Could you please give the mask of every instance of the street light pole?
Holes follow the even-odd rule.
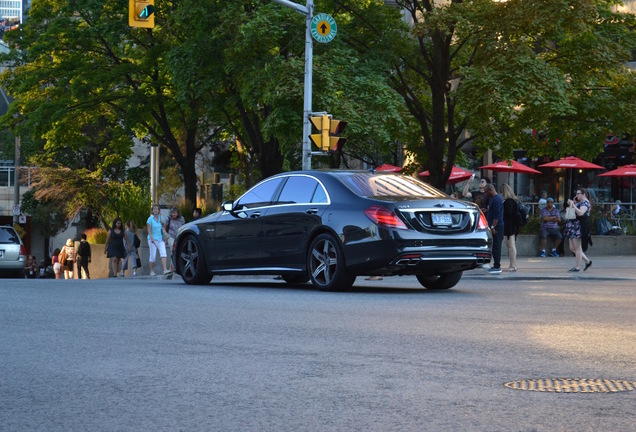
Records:
[[[314,7],[313,0],[306,0],[306,7],[288,0],[273,0],[273,1],[289,8],[293,9],[306,16],[305,49],[305,65],[304,88],[303,125],[302,156],[302,170],[311,170],[311,143],[310,138],[311,130],[310,117],[312,113],[312,85],[313,63],[313,39],[311,33],[311,25]]]

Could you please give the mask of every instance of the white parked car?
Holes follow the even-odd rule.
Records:
[[[0,226],[0,276],[3,277],[9,276],[24,277],[24,271],[26,259],[26,251],[21,239],[15,229],[11,226]]]

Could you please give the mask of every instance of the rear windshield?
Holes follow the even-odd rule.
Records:
[[[375,197],[412,197],[419,198],[446,197],[443,193],[427,184],[410,177],[398,174],[378,173],[363,172],[361,173],[349,173],[337,177],[353,192],[358,196],[370,198]]]
[[[0,244],[19,244],[20,242],[19,238],[15,230],[11,228],[4,227],[0,227]]]

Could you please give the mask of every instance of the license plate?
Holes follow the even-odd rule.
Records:
[[[452,225],[452,218],[450,214],[446,213],[432,213],[432,221],[433,225]]]

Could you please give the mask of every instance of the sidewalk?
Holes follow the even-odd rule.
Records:
[[[500,275],[491,275],[481,268],[464,272],[462,279],[481,279],[486,278],[520,280],[582,280],[586,279],[593,280],[636,280],[636,256],[631,255],[617,256],[594,256],[589,253],[588,258],[592,260],[593,264],[587,271],[583,271],[583,263],[580,272],[567,272],[575,265],[575,258],[571,255],[567,257],[517,257],[517,272],[502,271]],[[502,270],[507,269],[509,262],[508,257],[502,257],[501,264]]]

